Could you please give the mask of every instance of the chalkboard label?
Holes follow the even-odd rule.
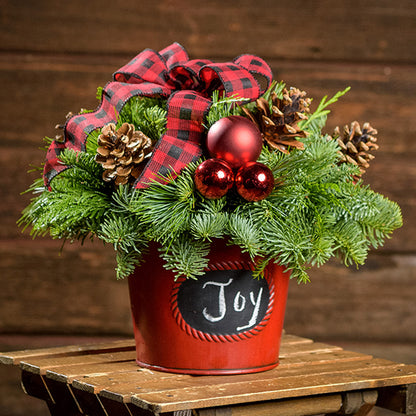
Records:
[[[254,279],[251,270],[216,270],[207,272],[203,277],[196,280],[185,280],[180,284],[177,294],[177,306],[182,317],[188,325],[198,331],[205,333],[219,335],[227,335],[238,334],[255,328],[264,318],[268,309],[270,296],[269,286],[266,279]]]

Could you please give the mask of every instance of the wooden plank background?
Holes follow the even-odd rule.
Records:
[[[105,85],[113,72],[146,47],[158,50],[175,41],[184,45],[192,58],[208,58],[225,61],[245,52],[259,55],[270,63],[276,78],[305,90],[317,101],[323,96],[351,86],[351,92],[334,107],[328,125],[328,133],[337,125],[368,121],[379,130],[380,149],[365,178],[373,188],[399,202],[403,210],[405,224],[382,249],[372,253],[365,268],[347,270],[335,262],[311,273],[313,283],[308,285],[291,284],[286,321],[286,330],[303,336],[332,340],[389,343],[416,343],[416,238],[416,169],[414,160],[416,155],[416,3],[412,0],[273,1],[269,0],[211,1],[172,0],[152,1],[126,0],[122,3],[99,0],[60,2],[45,0],[0,1],[0,68],[1,86],[0,117],[1,204],[0,209],[0,333],[7,334],[131,335],[131,329],[126,282],[114,280],[114,251],[98,242],[82,247],[68,244],[60,255],[61,243],[47,238],[33,241],[28,233],[22,234],[15,224],[29,196],[19,194],[31,184],[34,174],[26,174],[30,164],[38,165],[43,162],[42,137],[55,135],[54,124],[63,121],[67,112],[96,107],[96,87]]]

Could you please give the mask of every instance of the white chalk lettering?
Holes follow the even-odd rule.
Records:
[[[237,331],[239,331],[250,328],[251,327],[256,324],[257,319],[261,302],[261,299],[263,288],[260,288],[257,298],[257,300],[254,299],[254,295],[253,292],[250,292],[250,300],[254,306],[253,314],[252,315],[247,325],[239,327],[237,327]]]
[[[263,288],[260,287],[256,296],[254,291],[245,294],[235,288],[234,290],[232,285],[233,279],[232,277],[225,283],[214,281],[206,281],[202,287],[204,289],[211,285],[219,289],[213,292],[217,294],[217,298],[213,295],[218,305],[218,309],[216,311],[216,306],[210,306],[210,311],[206,305],[201,312],[203,316],[208,322],[215,323],[227,318],[227,311],[229,316],[236,312],[244,314],[241,315],[242,319],[247,319],[249,315],[251,317],[245,325],[240,325],[245,321],[236,324],[236,330],[241,331],[246,330],[256,325],[260,312],[262,302]]]
[[[203,286],[204,290],[205,289],[207,285],[212,285],[220,287],[219,292],[218,303],[219,315],[215,317],[208,312],[206,306],[204,309],[202,313],[205,318],[206,319],[211,322],[217,322],[223,319],[226,313],[225,291],[224,287],[229,285],[232,283],[233,279],[232,278],[226,283],[222,283],[211,281],[206,282]]]
[[[244,296],[243,295],[242,296],[240,291],[238,291],[234,299],[234,309],[236,312],[240,312],[244,310],[246,304],[246,300]]]

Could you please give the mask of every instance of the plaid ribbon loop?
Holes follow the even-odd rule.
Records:
[[[212,103],[210,97],[214,90],[221,90],[226,97],[237,95],[242,98],[255,100],[269,87],[272,77],[271,69],[265,61],[253,55],[242,55],[229,63],[214,63],[208,60],[190,60],[184,48],[179,43],[174,43],[158,53],[150,49],[146,49],[112,75],[114,79],[105,86],[99,107],[94,112],[73,116],[67,122],[64,129],[64,141],[54,141],[48,149],[44,171],[45,186],[49,186],[52,179],[66,168],[59,160],[60,153],[66,148],[78,151],[85,150],[85,143],[89,133],[111,122],[116,122],[120,111],[129,99],[135,96],[168,98],[167,107],[167,130],[155,146],[152,156],[135,184],[135,188],[145,188],[155,181],[162,182],[162,177],[170,172],[174,177],[191,162],[196,160],[202,155],[201,142],[205,134],[203,122]]]

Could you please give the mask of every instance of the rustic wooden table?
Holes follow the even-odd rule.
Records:
[[[410,415],[416,415],[416,365],[405,365],[340,348],[291,335],[283,335],[279,368],[261,373],[232,376],[190,376],[156,372],[138,367],[135,362],[134,340],[122,340],[103,344],[71,346],[4,353],[0,354],[0,363],[20,366],[22,385],[25,392],[46,402],[52,415],[67,416],[89,415],[94,416],[127,416],[164,415],[168,416],[259,415],[307,415],[324,414],[365,415],[376,405]]]

